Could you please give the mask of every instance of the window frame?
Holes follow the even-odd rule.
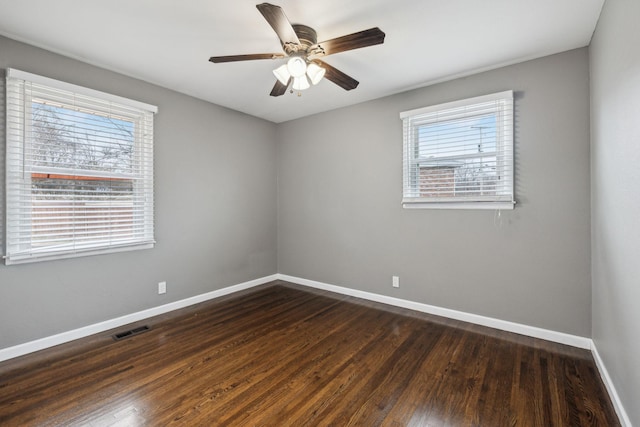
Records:
[[[151,248],[155,246],[154,227],[153,172],[153,116],[158,110],[156,106],[61,81],[14,69],[7,69],[6,78],[6,182],[5,231],[5,264],[8,265]],[[44,173],[47,179],[98,181],[122,180],[131,181],[131,237],[98,237],[85,242],[74,234],[70,243],[57,245],[52,243],[43,248],[34,244],[36,237],[32,215],[36,201],[32,179],[40,179]],[[116,169],[94,170],[79,167],[56,167],[52,165],[37,165],[35,159],[27,155],[35,142],[31,132],[34,102],[61,109],[132,122],[131,171],[125,172]],[[113,220],[112,214],[97,217],[104,226]],[[27,90],[27,86],[38,87],[37,94]],[[79,98],[77,105],[70,103],[69,99]],[[62,196],[72,194],[72,190],[65,190]],[[27,200],[25,209],[19,206]],[[119,112],[112,115],[111,108]],[[71,219],[71,225],[77,220]]]
[[[513,107],[513,90],[505,91],[401,112],[400,117],[403,123],[403,193],[402,204],[403,208],[414,209],[513,209],[515,204],[514,193],[514,174]],[[432,197],[420,196],[419,164],[426,162],[427,158],[420,158],[419,128],[426,125],[451,123],[462,118],[480,117],[488,114],[496,116],[496,146],[495,151],[497,176],[501,182],[500,193],[493,196],[448,196]],[[474,154],[460,154],[438,157],[438,161],[448,160],[482,158]],[[482,108],[481,105],[494,105],[493,109]],[[476,113],[473,108],[480,108]],[[446,115],[446,120],[440,117]]]

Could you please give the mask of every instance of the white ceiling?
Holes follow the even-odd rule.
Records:
[[[326,80],[297,96],[288,93],[278,98],[268,96],[276,80],[270,71],[285,60],[269,60],[216,64],[208,62],[209,56],[281,52],[280,41],[255,6],[261,0],[54,0],[0,0],[0,34],[239,111],[275,122],[281,122],[373,99],[460,76],[588,45],[597,22],[604,0],[319,0],[269,0],[283,8],[290,21],[314,27],[321,41],[377,26],[387,34],[384,44],[327,56],[325,61],[358,80],[361,85],[348,92]]]

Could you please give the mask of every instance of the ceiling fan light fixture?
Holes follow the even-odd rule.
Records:
[[[326,70],[314,63],[310,63],[307,68],[306,74],[313,85],[317,85],[321,81],[325,74]]]
[[[300,91],[308,89],[310,86],[309,82],[306,76],[304,74],[300,77],[294,77],[294,79],[292,87],[295,91],[296,90]]]
[[[255,5],[259,11],[274,31],[281,42],[283,53],[267,53],[215,56],[210,57],[209,61],[215,63],[271,59],[281,59],[288,58],[287,63],[276,68],[273,72],[277,79],[269,96],[278,97],[284,94],[291,85],[293,90],[301,91],[309,88],[311,84],[316,85],[324,78],[348,91],[356,88],[359,82],[351,77],[318,58],[338,53],[382,44],[386,34],[376,27],[317,43],[317,32],[313,28],[300,24],[291,24],[280,6],[267,3]]]
[[[294,56],[289,59],[287,63],[287,67],[289,74],[295,78],[300,78],[304,76],[307,70],[307,65],[304,59],[298,56]]]
[[[288,85],[288,83],[291,77],[291,73],[289,72],[287,64],[284,64],[274,70],[273,69],[273,73],[280,82],[284,85]]]

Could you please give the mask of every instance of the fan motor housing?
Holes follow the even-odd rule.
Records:
[[[300,42],[300,45],[293,45],[287,43],[283,44],[283,50],[289,55],[293,54],[300,51],[308,51],[310,47],[317,44],[317,35],[316,31],[312,28],[308,26],[300,24],[291,24]]]

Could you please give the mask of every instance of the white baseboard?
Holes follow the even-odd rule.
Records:
[[[227,287],[203,294],[170,303],[94,324],[11,347],[0,349],[0,362],[6,360],[24,355],[95,334],[158,315],[183,308],[192,305],[250,288],[276,280],[279,275],[272,275]]]
[[[302,285],[324,290],[409,309],[458,320],[537,338],[585,349],[591,349],[591,338],[582,337],[502,320],[440,307],[382,295],[324,283],[306,279],[286,275],[278,274],[278,279]]]
[[[594,342],[593,341],[591,349],[596,365],[610,397],[622,427],[632,427],[631,422],[626,412],[607,370]]]

